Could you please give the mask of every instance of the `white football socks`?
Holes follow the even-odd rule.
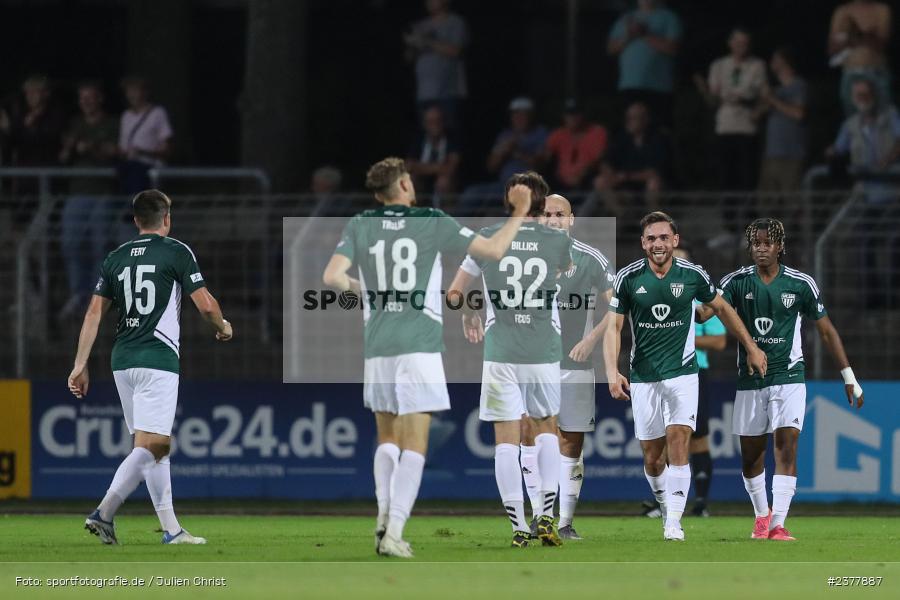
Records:
[[[749,479],[742,476],[745,488],[751,500],[756,517],[766,517],[769,513],[769,507],[766,490],[766,486],[765,469],[761,474]]]
[[[560,490],[559,495],[560,516],[559,527],[561,528],[571,524],[573,520],[575,510],[583,483],[584,466],[583,454],[578,458],[572,458],[565,456],[561,456],[561,462],[559,486]]]
[[[535,439],[538,454],[537,459],[540,476],[541,508],[541,515],[553,516],[559,482],[561,459],[558,436],[551,433],[540,433]]]
[[[691,473],[690,464],[684,465],[669,465],[667,470],[666,489],[665,495],[666,501],[666,527],[680,527],[680,523],[685,507],[691,483]]]
[[[408,449],[402,451],[398,464],[394,472],[390,501],[389,517],[386,534],[398,540],[402,539],[403,529],[407,520],[408,520],[420,487],[426,457],[419,453]]]
[[[668,474],[668,468],[667,465],[659,476],[653,476],[648,473],[645,468],[644,473],[653,494],[657,502],[662,505],[666,503],[666,498],[665,493]]]
[[[155,460],[154,456],[148,449],[141,447],[135,447],[132,451],[122,462],[117,470],[105,496],[98,507],[101,519],[105,521],[111,521],[118,509],[143,480],[143,472],[146,466],[153,464]]]
[[[520,458],[522,475],[529,498],[532,509],[532,514],[533,518],[537,518],[541,514],[542,500],[540,489],[541,477],[538,462],[538,450],[537,446],[532,446],[520,445],[521,454]]]
[[[528,525],[525,520],[524,511],[524,504],[522,488],[522,474],[519,461],[519,449],[518,445],[502,443],[495,447],[495,475],[499,492],[505,509],[510,519],[513,531],[529,531]]]
[[[173,505],[169,456],[165,456],[158,462],[154,462],[144,467],[143,476],[161,525],[163,530],[173,535],[181,531],[181,527],[176,517]]]
[[[392,443],[383,443],[378,446],[375,452],[373,463],[376,496],[378,511],[376,526],[381,531],[386,525],[390,505],[392,476],[400,458],[400,450],[398,446]]]
[[[773,499],[772,510],[772,518],[770,524],[770,530],[779,526],[783,526],[790,507],[791,501],[796,489],[796,484],[797,478],[793,476],[781,475],[773,475],[772,494]]]

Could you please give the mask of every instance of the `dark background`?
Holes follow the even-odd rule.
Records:
[[[117,83],[129,71],[149,75],[156,100],[168,107],[176,133],[176,164],[265,166],[274,171],[277,191],[303,191],[311,169],[328,162],[344,168],[347,188],[360,188],[365,166],[387,154],[404,153],[415,130],[413,66],[403,60],[402,32],[426,13],[420,0],[155,0],[42,0],[26,1],[0,0],[0,51],[4,58],[0,76],[0,91],[8,101],[28,74],[41,71],[53,78],[59,102],[74,111],[74,84],[82,77],[97,77],[107,85],[107,107],[116,114],[123,106]],[[839,71],[827,69],[826,43],[831,11],[840,2],[806,0],[772,1],[727,0],[712,2],[669,1],[668,5],[681,17],[685,32],[679,57],[674,130],[679,188],[704,188],[710,181],[705,167],[712,115],[702,104],[689,77],[696,72],[705,74],[712,59],[725,54],[725,40],[732,26],[743,25],[754,34],[754,53],[766,59],[774,47],[788,42],[797,52],[803,73],[810,82],[811,159],[815,161],[834,136],[841,118],[837,94]],[[464,171],[469,181],[483,177],[482,164],[496,133],[506,124],[506,106],[513,95],[529,94],[537,101],[539,121],[554,127],[565,91],[566,2],[562,0],[456,0],[452,8],[467,20],[471,39],[466,58],[470,94],[466,112]],[[580,0],[577,36],[577,87],[593,118],[614,129],[620,121],[616,98],[617,62],[604,52],[609,28],[623,9],[633,7],[634,2]],[[255,52],[273,67],[252,83],[257,94],[297,98],[286,107],[296,118],[274,122],[272,110],[248,111],[247,80],[257,69],[247,70],[251,12],[282,34],[267,33]],[[274,138],[250,139],[248,132],[259,133],[276,126]],[[291,154],[287,161],[273,166],[271,152]],[[268,143],[268,153],[253,148]]]

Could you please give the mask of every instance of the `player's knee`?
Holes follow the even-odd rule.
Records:
[[[148,445],[147,449],[153,454],[154,458],[158,461],[160,460],[169,454],[171,447],[171,443],[167,441],[165,442],[153,442]]]

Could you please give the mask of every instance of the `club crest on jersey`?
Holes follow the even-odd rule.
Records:
[[[773,325],[773,320],[769,318],[763,317],[757,317],[754,322],[756,328],[759,333],[764,336],[770,331]]]
[[[573,264],[571,268],[567,270],[565,274],[567,278],[572,278],[575,274],[577,270],[577,265]]]
[[[684,290],[684,283],[670,283],[670,289],[672,293],[675,298],[679,298],[682,294]]]
[[[651,311],[655,318],[659,321],[663,321],[669,315],[670,311],[670,306],[665,304],[657,304],[652,306]]]
[[[781,299],[783,304],[786,308],[790,308],[794,304],[796,299],[796,295],[792,293],[781,293]]]

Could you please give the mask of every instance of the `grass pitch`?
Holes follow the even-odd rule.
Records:
[[[632,598],[758,598],[770,594],[791,598],[850,597],[900,597],[900,519],[887,517],[790,517],[787,526],[799,540],[790,544],[749,540],[752,517],[685,518],[686,543],[663,542],[660,521],[636,517],[580,517],[575,523],[584,540],[556,548],[509,549],[511,532],[505,517],[413,516],[404,536],[412,543],[417,558],[410,561],[377,557],[373,551],[373,518],[335,516],[184,516],[181,523],[193,533],[210,539],[207,546],[162,546],[156,517],[123,515],[116,520],[120,546],[107,547],[82,529],[82,515],[0,515],[0,597],[174,597],[405,598],[491,598],[522,597],[545,591],[555,595],[582,594],[594,597],[626,593]],[[828,577],[881,577],[880,585],[828,586]],[[116,578],[128,579],[128,585],[68,580],[51,589],[51,578]],[[16,577],[37,579],[41,585],[27,585]]]

